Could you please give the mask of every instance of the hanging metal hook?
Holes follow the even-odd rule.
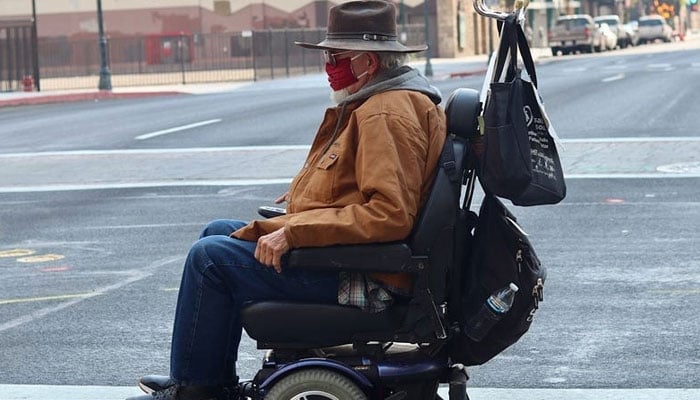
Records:
[[[505,20],[511,13],[500,11],[496,11],[488,7],[484,2],[484,0],[473,0],[473,5],[476,12],[483,16],[500,20]],[[514,12],[518,13],[518,20],[524,18],[524,12],[526,8],[529,4],[529,0],[516,0],[514,6]]]

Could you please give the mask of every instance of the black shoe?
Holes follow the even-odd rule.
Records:
[[[215,386],[188,386],[172,385],[162,390],[156,391],[151,394],[130,398],[126,400],[219,400],[223,395],[221,387]]]
[[[222,392],[223,396],[222,395],[223,399],[230,400],[244,400],[248,399],[254,394],[254,390],[253,383],[247,381],[229,385],[224,387]]]
[[[141,390],[148,394],[151,394],[158,391],[161,391],[176,384],[169,376],[157,375],[147,375],[139,379],[138,385]]]

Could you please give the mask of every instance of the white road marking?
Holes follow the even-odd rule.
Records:
[[[136,140],[144,140],[159,136],[186,130],[217,123],[223,121],[220,119],[213,119],[211,120],[203,121],[186,125],[181,126],[158,131],[145,134],[141,135],[135,137]]]
[[[167,181],[131,182],[104,183],[82,184],[69,184],[26,186],[20,186],[0,187],[0,193],[17,193],[40,192],[72,191],[91,190],[114,189],[146,188],[167,187],[204,186],[249,186],[288,184],[292,182],[292,177],[287,178],[261,179],[242,179],[220,180],[189,180]]]
[[[603,67],[604,70],[618,70],[627,69],[628,67],[628,65],[622,64],[618,64],[616,65],[612,65]]]
[[[669,63],[658,63],[656,64],[649,64],[648,63],[647,68],[653,70],[670,71],[676,69]]]
[[[700,136],[694,136],[692,137],[626,137],[604,138],[592,138],[570,139],[562,139],[562,143],[636,143],[640,143],[675,142],[700,142]]]
[[[690,178],[700,178],[700,173],[677,173],[675,174],[669,173],[660,172],[640,173],[595,173],[573,174],[565,174],[565,178],[568,180],[577,179],[648,179],[663,178],[667,179]]]
[[[606,78],[602,79],[602,82],[606,83],[609,82],[620,80],[625,78],[625,74],[619,74]]]
[[[510,400],[558,400],[565,399],[588,400],[655,400],[662,399],[685,400],[697,400],[700,396],[700,389],[587,389],[548,389],[472,388],[468,387],[467,391],[471,400],[485,400],[489,399]],[[122,400],[127,397],[144,395],[136,386],[81,386],[59,385],[16,385],[2,384],[0,388],[2,400],[107,400]],[[444,398],[448,397],[448,388],[443,384],[437,393]]]
[[[0,159],[5,158],[18,158],[74,156],[126,155],[171,154],[185,153],[236,152],[281,151],[293,151],[295,150],[306,151],[310,150],[310,145],[271,145],[269,146],[241,146],[219,147],[169,148],[147,149],[90,150],[49,151],[43,152],[8,153],[4,154],[0,153]],[[700,136],[674,136],[664,137],[660,136],[658,137],[612,137],[569,139],[560,139],[564,144],[569,143],[618,143],[641,142],[696,142],[700,141]]]
[[[5,322],[0,324],[0,332],[2,332],[22,325],[77,304],[87,299],[102,295],[151,276],[159,267],[182,260],[180,256],[161,259],[140,270],[126,271],[129,272],[128,277],[113,284],[93,289],[90,293],[80,297],[72,298],[67,301],[55,305],[42,308]],[[0,400],[27,399],[32,399],[32,397],[28,397],[20,392],[16,393],[26,397],[7,397],[0,384]],[[48,399],[57,400],[63,398],[50,395],[47,397],[36,397],[36,399]]]
[[[276,151],[299,150],[309,150],[311,145],[271,145],[269,146],[241,146],[219,147],[171,148],[147,149],[129,149],[107,150],[82,150],[60,151],[13,153],[0,154],[0,158],[21,158],[44,157],[71,156],[131,155],[166,154],[191,153],[234,152]]]
[[[96,179],[91,182],[67,181],[63,183],[54,183],[40,179],[27,181],[23,184],[7,184],[0,186],[0,193],[20,193],[143,188],[199,186],[221,186],[236,187],[270,185],[288,185],[297,171],[296,162],[290,163],[289,158],[303,160],[303,156],[309,150],[309,145],[278,145],[276,146],[243,146],[212,148],[176,148],[113,150],[88,150],[36,152],[0,154],[0,161],[5,160],[15,162],[31,162],[35,159],[49,160],[49,163],[60,163],[62,158],[75,163],[80,161],[80,157],[122,157],[152,155],[188,154],[201,157],[211,152],[212,156],[231,155],[244,160],[264,154],[274,155],[276,161],[269,160],[272,166],[279,160],[281,168],[261,174],[252,170],[248,176],[240,174],[229,177],[223,174],[209,178],[201,174],[181,180],[179,176],[154,176],[148,181],[142,176],[125,175],[106,182]],[[690,178],[697,178],[700,174],[696,168],[675,171],[660,170],[652,171],[645,169],[626,172],[600,170],[599,173],[571,171],[565,175],[567,179]],[[561,141],[566,144],[584,144],[667,143],[688,143],[689,145],[700,142],[700,136],[691,136],[683,137],[628,137],[565,139]],[[688,161],[668,159],[660,165],[669,165]],[[96,160],[86,160],[92,162]]]

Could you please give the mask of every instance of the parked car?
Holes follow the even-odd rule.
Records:
[[[630,39],[631,43],[631,45],[635,46],[639,44],[638,27],[638,21],[634,20],[623,25],[623,28],[627,33]]]
[[[673,29],[668,24],[664,18],[658,15],[650,15],[641,17],[638,22],[638,33],[639,43],[642,44],[648,42],[653,42],[659,39],[665,42],[671,42],[673,35]]]
[[[601,50],[601,36],[598,27],[595,23],[590,15],[582,14],[560,16],[549,33],[549,42],[553,55],[556,56],[561,51],[564,55],[578,51],[588,53]]]
[[[617,48],[618,38],[616,34],[607,23],[603,22],[601,23],[597,23],[601,37],[600,51],[613,50]]]
[[[593,18],[595,22],[599,25],[603,23],[607,24],[612,32],[615,34],[617,40],[615,45],[621,47],[619,48],[624,48],[632,44],[631,37],[629,33],[624,27],[620,20],[619,16],[615,15],[604,15]]]

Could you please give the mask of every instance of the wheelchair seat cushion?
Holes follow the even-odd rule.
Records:
[[[359,337],[366,338],[376,334],[376,341],[399,330],[407,311],[407,306],[394,306],[387,310],[377,313],[367,313],[356,307],[328,304],[293,303],[287,302],[270,301],[250,304],[242,309],[241,318],[243,326],[250,337],[261,343],[290,348],[317,348],[352,343]]]

